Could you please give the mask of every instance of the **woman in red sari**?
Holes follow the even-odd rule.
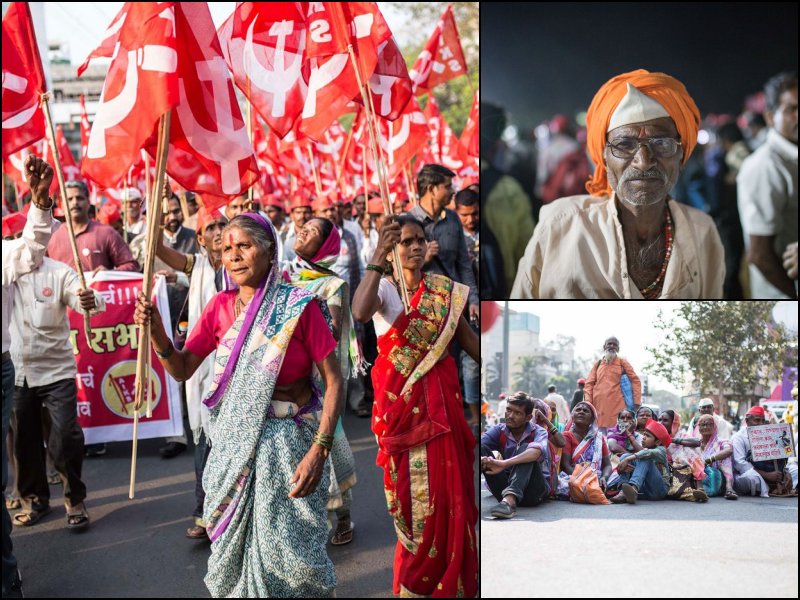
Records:
[[[454,337],[473,359],[479,360],[479,342],[462,313],[467,301],[468,288],[443,276],[421,273],[427,245],[423,226],[412,217],[404,216],[387,221],[380,232],[377,249],[353,300],[353,316],[363,323],[373,318],[378,338],[379,355],[372,370],[375,397],[371,424],[379,445],[377,464],[384,469],[384,485],[390,514],[394,519],[398,540],[394,564],[394,593],[406,597],[474,597],[477,593],[477,545],[475,533],[477,510],[474,499],[474,438],[464,416],[456,366],[449,347]],[[400,262],[411,305],[410,314],[405,314],[393,272],[386,263],[388,254],[396,243],[399,250]]]

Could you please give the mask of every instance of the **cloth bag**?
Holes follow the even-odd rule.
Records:
[[[697,488],[692,468],[686,464],[682,466],[673,466],[671,484],[667,496],[670,499],[677,500],[696,501],[693,494],[693,490]]]
[[[572,474],[569,479],[569,494],[572,501],[577,503],[600,504],[610,504],[603,491],[600,486],[598,478],[590,463],[580,463],[575,466]]]

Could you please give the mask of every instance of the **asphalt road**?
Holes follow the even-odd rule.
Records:
[[[549,502],[538,507],[518,509],[516,517],[508,521],[497,521],[489,513],[497,500],[483,487],[481,491],[481,564],[482,598],[520,597],[537,598],[581,597],[703,597],[796,598],[798,593],[798,499],[742,497],[736,502],[714,497],[706,504],[676,501],[640,501],[635,505],[590,506],[563,502]]]
[[[209,544],[185,539],[184,532],[192,523],[191,515],[194,505],[194,466],[192,449],[170,460],[163,460],[157,452],[163,440],[144,440],[139,443],[136,499],[128,500],[131,443],[109,443],[107,456],[84,460],[84,480],[88,488],[87,506],[92,521],[91,528],[83,534],[67,531],[60,486],[51,486],[53,511],[34,527],[13,528],[12,539],[24,582],[26,597],[209,597],[203,581],[210,552]],[[368,421],[347,414],[343,423],[356,458],[358,483],[354,489],[352,517],[356,525],[354,540],[349,546],[327,546],[336,568],[338,597],[391,597],[392,565],[396,536],[386,508],[381,471],[375,464],[376,446]]]

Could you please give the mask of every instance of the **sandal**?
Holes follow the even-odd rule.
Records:
[[[13,516],[13,522],[14,526],[23,526],[25,527],[34,525],[38,522],[45,516],[51,512],[51,507],[49,506],[43,506],[38,509],[30,509],[30,510],[17,513]]]
[[[725,499],[730,500],[738,500],[738,495],[735,491],[731,490],[727,490],[725,494]]]
[[[7,510],[17,510],[21,508],[21,503],[20,499],[12,496],[7,496],[5,500]]]
[[[47,475],[48,484],[51,485],[62,485],[62,482],[61,477],[58,472],[54,472]]]
[[[88,512],[83,502],[73,507],[65,506],[67,513],[66,515],[67,519],[67,528],[72,529],[84,529],[88,527],[90,523]]]
[[[337,531],[331,539],[331,544],[335,546],[345,545],[352,542],[355,524],[351,520],[349,529],[343,532]]]
[[[190,539],[197,540],[209,540],[206,528],[200,525],[194,525],[186,530],[185,537]]]

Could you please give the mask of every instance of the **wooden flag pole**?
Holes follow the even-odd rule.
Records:
[[[248,95],[246,101],[247,129],[248,139],[251,145],[253,145],[254,135],[252,119],[252,106]],[[253,184],[247,189],[248,210],[253,211]],[[250,82],[248,77],[248,92],[250,87]]]
[[[363,181],[365,201],[366,203],[368,200],[368,189],[367,185],[368,181],[367,174],[367,159],[366,157],[367,151],[366,147],[362,147],[362,157],[363,177]]]
[[[66,225],[76,271],[79,277],[81,288],[85,290],[88,289],[86,283],[78,249],[72,220],[67,203],[66,188],[64,176],[59,153],[56,146],[56,133],[53,124],[49,106],[50,92],[42,94],[41,101],[43,106],[47,129],[49,133],[48,139],[55,164],[55,168],[62,200],[62,205],[65,215],[65,223]],[[89,313],[84,313],[84,330],[86,337],[87,344],[89,343],[91,330],[90,319]]]
[[[357,113],[347,137],[341,160],[339,162],[339,168],[337,176],[337,185],[336,183],[337,190],[341,185],[341,179],[343,178],[346,168],[347,155],[352,140],[356,122],[359,114]]]
[[[163,201],[163,194],[171,117],[171,109],[159,118],[158,141],[156,164],[156,175],[154,185],[154,189],[157,199],[148,210],[144,260],[143,291],[146,298],[150,298],[152,291],[152,285],[155,251],[161,218],[161,208]],[[138,333],[138,351],[137,355],[134,412],[134,423],[131,474],[129,492],[129,498],[134,499],[136,463],[138,444],[138,424],[139,414],[144,400],[145,384],[149,386],[149,373],[145,374],[150,358],[150,327],[141,327]]]
[[[362,82],[360,73],[353,49],[352,44],[348,44],[348,50],[356,76],[362,99],[367,115],[367,123],[369,134],[370,145],[378,167],[378,171],[382,201],[385,214],[389,216],[393,215],[391,205],[389,201],[388,182],[385,181],[385,175],[381,169],[382,163],[380,158],[374,126],[378,123],[374,122],[374,112],[370,110],[370,103],[365,84]],[[400,263],[399,251],[396,245],[393,249],[393,258],[394,276],[400,288],[405,314],[410,313],[410,299]]]
[[[311,146],[310,143],[307,147],[312,170],[316,193],[318,198],[322,198],[322,192],[321,181],[316,166]]]

